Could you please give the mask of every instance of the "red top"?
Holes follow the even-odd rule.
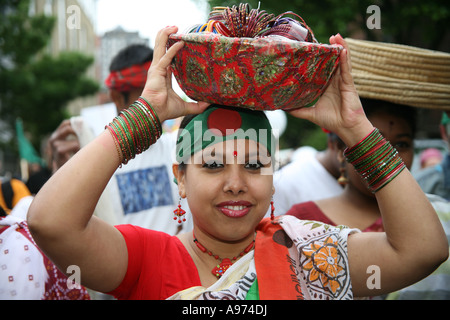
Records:
[[[130,225],[122,225],[115,227],[123,234],[128,250],[128,267],[125,277],[119,287],[109,293],[119,299],[140,300],[161,300],[166,299],[178,292],[196,286],[201,286],[200,278],[194,262],[182,243],[178,238],[164,233]],[[291,264],[287,258],[288,251],[286,246],[274,241],[274,234],[282,229],[278,223],[266,218],[258,225],[255,243],[255,263],[258,276],[259,295],[260,299],[294,299],[302,295],[297,282],[291,278]],[[278,270],[274,275],[273,270]],[[268,255],[272,259],[267,259]]]
[[[127,245],[128,253],[128,267],[126,275],[119,287],[109,293],[119,299],[142,300],[163,300],[182,290],[195,286],[200,286],[201,284],[197,269],[191,257],[180,240],[176,237],[160,232],[146,229],[130,225],[122,225],[116,227],[123,235]]]
[[[308,220],[319,221],[334,226],[338,225],[328,218],[316,204],[314,201],[310,201],[308,202],[300,203],[292,206],[286,214],[287,215],[292,215],[302,220]],[[382,222],[382,218],[380,217],[372,225],[361,231],[366,232],[380,232],[384,230]]]

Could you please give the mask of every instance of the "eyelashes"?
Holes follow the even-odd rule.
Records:
[[[203,168],[212,169],[216,169],[223,168],[225,164],[214,161],[206,161],[202,166]]]
[[[218,161],[212,160],[213,161],[208,161],[203,164],[202,167],[203,168],[210,169],[212,170],[217,169],[224,168],[224,164]],[[251,170],[259,170],[265,166],[259,161],[248,161],[250,162],[246,162],[244,165],[245,168]]]

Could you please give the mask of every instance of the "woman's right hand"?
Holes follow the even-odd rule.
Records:
[[[339,35],[330,37],[330,44],[342,46],[342,50],[340,54],[339,68],[337,69],[324,93],[314,107],[302,108],[290,111],[291,115],[311,121],[319,126],[335,133],[349,146],[352,146],[366,136],[373,130],[373,126],[366,117],[353,81],[351,70],[350,52],[344,39]]]
[[[176,43],[170,49],[166,50],[167,43],[169,35],[177,32],[178,28],[174,26],[163,28],[159,31],[156,38],[153,59],[151,66],[149,70],[146,84],[143,91],[142,95],[152,106],[156,111],[161,122],[167,119],[171,119],[190,114],[197,114],[203,112],[209,105],[209,103],[203,102],[186,102],[172,89],[172,74],[170,67],[172,60],[184,44],[182,41]]]

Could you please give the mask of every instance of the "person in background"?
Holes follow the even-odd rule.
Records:
[[[418,182],[424,192],[441,196],[446,200],[450,200],[450,154],[448,153],[443,156],[443,160],[438,164],[419,171],[415,174],[415,178]],[[442,139],[450,146],[450,119],[448,111],[444,111],[442,115],[442,119],[439,127]]]
[[[424,169],[430,167],[435,166],[441,163],[443,159],[443,157],[442,153],[439,149],[433,148],[428,148],[421,152],[420,157],[420,169]]]
[[[26,219],[29,206],[34,198],[22,180],[14,179],[3,179],[0,191],[0,300],[83,300],[90,299],[90,295],[84,287],[72,283],[68,287],[68,279],[43,253],[37,246],[30,233]]]
[[[34,241],[29,231],[27,222],[23,219],[11,214],[7,216],[0,214],[0,300],[90,300],[90,296],[86,288],[78,284],[73,282],[53,264],[50,260],[39,248]]]
[[[11,179],[5,178],[1,179],[0,200],[0,210],[4,216],[8,215],[14,212],[14,215],[25,219],[27,212],[29,204],[31,204],[33,197],[30,191],[24,182],[18,179],[14,178]]]
[[[380,232],[385,231],[379,208],[375,198],[369,191],[363,181],[356,173],[353,166],[347,163],[345,171],[347,182],[343,193],[336,197],[296,204],[286,214],[295,216],[300,219],[314,220],[332,225],[347,225],[368,232]],[[413,140],[415,132],[415,108],[399,105],[383,101],[361,99],[367,116],[372,123],[383,132],[384,136],[395,146],[408,168],[412,166],[414,155],[414,149]],[[426,278],[413,285],[383,297],[389,299],[450,299],[450,261],[446,260],[435,272]],[[426,194],[440,220],[449,240],[450,238],[450,203],[438,196],[431,194]],[[338,159],[344,160],[342,154],[338,152]]]
[[[341,194],[343,189],[338,180],[341,173],[341,165],[337,158],[337,153],[341,151],[340,144],[342,144],[341,140],[334,134],[328,132],[327,143],[327,149],[323,151],[318,151],[311,147],[307,146],[299,148],[295,151],[295,159],[280,169],[274,172],[274,186],[276,191],[273,197],[274,201],[277,205],[277,214],[281,215],[285,213],[295,204],[300,202],[311,201],[335,196]]]
[[[343,164],[343,183],[345,187],[343,192],[337,196],[313,201],[298,203],[291,207],[286,214],[295,216],[300,219],[319,221],[333,225],[345,225],[365,231],[383,231],[380,209],[376,199],[356,172],[353,166],[346,161],[343,155],[346,146],[341,141],[339,150],[336,154],[336,162]],[[407,168],[411,168],[414,154],[415,117],[415,109],[379,100],[361,99],[366,115],[373,125],[379,129],[387,140],[397,149]]]

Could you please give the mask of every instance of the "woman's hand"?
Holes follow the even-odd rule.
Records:
[[[351,66],[348,46],[340,34],[330,37],[330,44],[342,45],[343,49],[340,54],[339,66],[330,82],[328,87],[314,107],[297,109],[289,112],[294,116],[308,120],[322,127],[335,133],[348,145],[352,145],[356,143],[368,134],[373,128],[365,115],[351,75]]]
[[[156,38],[153,59],[151,66],[149,70],[146,84],[143,91],[142,96],[149,101],[152,106],[157,112],[161,122],[167,119],[177,118],[189,114],[197,114],[202,112],[209,104],[205,102],[186,102],[172,89],[172,73],[170,70],[170,65],[177,52],[183,47],[184,43],[180,42],[174,44],[171,48],[166,51],[167,42],[170,34],[177,32],[178,28],[173,26],[167,27],[159,31]]]

